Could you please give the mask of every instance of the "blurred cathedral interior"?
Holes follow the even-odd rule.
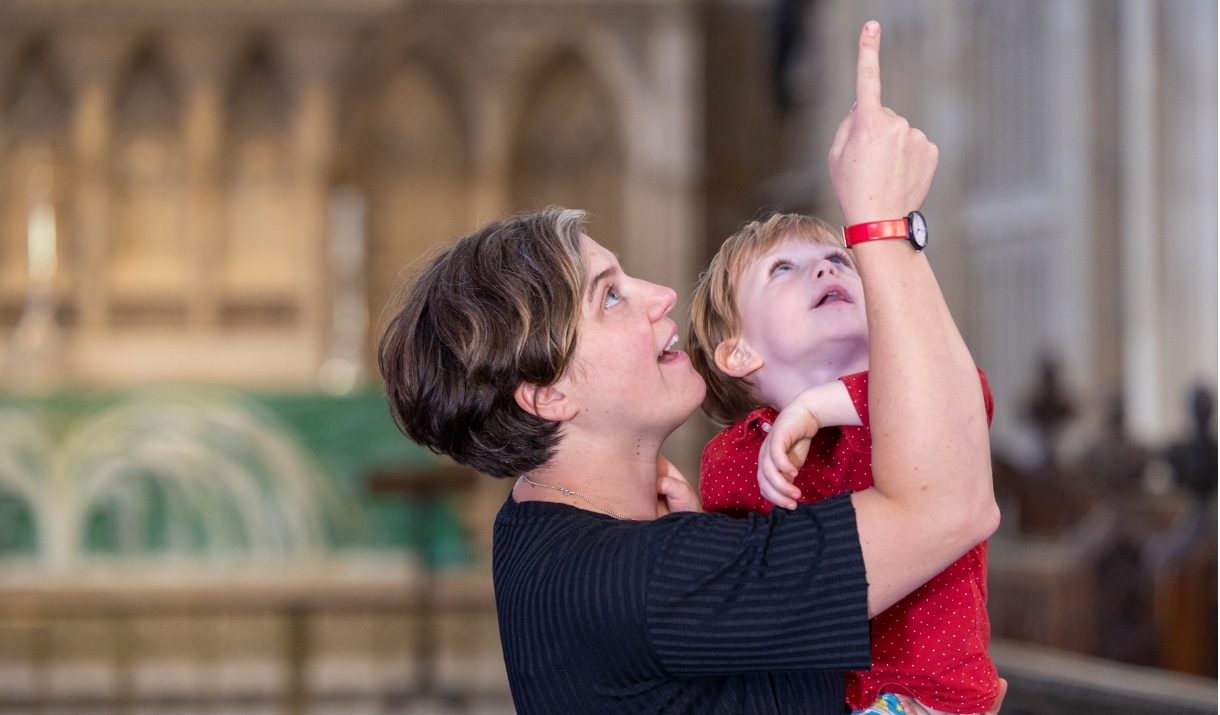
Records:
[[[29,0],[0,3],[0,712],[511,713],[489,578],[491,523],[511,484],[473,474],[406,441],[389,419],[373,356],[399,284],[431,249],[514,211],[556,204],[590,210],[589,235],[618,253],[628,273],[676,288],[682,302],[717,246],[742,223],[776,210],[809,212],[840,223],[824,160],[835,128],[853,101],[856,33],[867,18],[883,23],[883,100],[939,145],[941,165],[925,210],[932,233],[931,260],[956,321],[995,392],[994,475],[1004,523],[990,544],[989,606],[996,663],[1013,688],[1005,713],[1216,712],[1217,6],[1203,0],[300,0]],[[698,413],[671,438],[666,452],[692,480],[713,425]]]

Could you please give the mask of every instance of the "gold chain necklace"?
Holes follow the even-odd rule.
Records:
[[[621,516],[606,508],[601,506],[584,495],[578,492],[571,490],[535,482],[525,475],[521,477],[529,484],[536,487],[551,489],[562,493],[566,496],[575,496],[579,497],[597,509],[604,512],[617,519],[625,519],[625,517]]]

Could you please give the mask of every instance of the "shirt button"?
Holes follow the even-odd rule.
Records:
[[[771,429],[771,424],[765,422],[761,424],[761,428],[764,432],[768,432],[769,433]]]

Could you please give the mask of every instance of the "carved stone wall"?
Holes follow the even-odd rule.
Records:
[[[10,385],[121,384],[171,380],[307,388],[317,386],[338,335],[342,293],[328,264],[331,198],[355,186],[362,211],[364,279],[344,279],[366,293],[368,322],[358,367],[370,374],[372,347],[396,288],[429,249],[515,210],[560,203],[591,211],[590,234],[620,254],[628,272],[681,289],[692,283],[703,252],[699,213],[700,32],[696,10],[685,2],[447,3],[410,6],[376,0],[337,4],[318,0],[295,3],[290,14],[274,3],[203,3],[171,7],[141,0],[105,0],[84,5],[51,1],[0,7],[0,346],[5,346],[0,368]],[[36,381],[26,364],[51,361],[18,356],[13,332],[29,299],[27,252],[30,176],[51,176],[56,235],[54,350],[45,342],[33,355],[55,354],[54,367]],[[671,448],[691,472],[701,443],[684,431]]]

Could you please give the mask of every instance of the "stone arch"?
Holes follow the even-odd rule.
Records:
[[[186,291],[192,271],[184,227],[184,171],[180,130],[181,98],[160,47],[151,40],[138,46],[118,82],[113,108],[114,139],[111,161],[114,219],[108,262],[111,320],[116,326],[176,326],[184,323],[186,315]]]
[[[13,326],[22,309],[28,284],[27,227],[31,203],[31,180],[44,184],[49,177],[50,198],[57,220],[58,285],[66,284],[64,274],[74,263],[74,246],[65,240],[71,212],[67,210],[71,194],[70,126],[72,101],[70,89],[55,59],[50,42],[43,36],[29,41],[19,54],[13,70],[0,91],[0,136],[4,137],[0,151],[5,170],[0,177],[0,276],[0,325]]]
[[[49,143],[62,141],[70,120],[71,102],[70,90],[53,58],[50,43],[46,38],[39,37],[31,40],[20,54],[14,71],[6,83],[0,99],[0,111],[3,117],[4,133],[9,142],[39,137]]]
[[[405,272],[430,248],[463,232],[467,222],[469,179],[469,157],[466,134],[457,103],[442,76],[426,61],[412,57],[389,72],[364,105],[359,149],[360,179],[368,198],[368,290],[371,315],[380,316]]]
[[[229,326],[291,324],[299,313],[296,300],[303,271],[293,238],[300,234],[294,227],[292,203],[290,127],[293,111],[291,91],[278,57],[268,38],[256,37],[247,45],[231,81],[225,103],[225,135],[221,162],[225,201],[225,233],[221,253],[222,322]]]
[[[616,101],[590,63],[576,51],[562,50],[544,63],[527,87],[515,138],[511,168],[511,202],[514,209],[530,209],[555,204],[587,210],[592,215],[588,231],[597,241],[611,250],[621,253],[624,247],[623,227],[624,139]]]

